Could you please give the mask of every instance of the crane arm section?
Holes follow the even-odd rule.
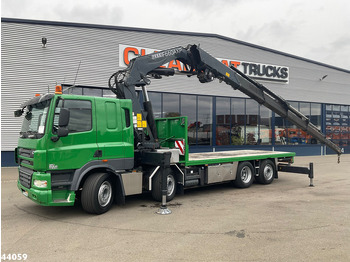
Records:
[[[147,91],[144,87],[150,83],[150,77],[157,78],[164,76],[170,76],[179,73],[189,76],[196,75],[201,83],[211,82],[216,78],[224,82],[255,100],[260,104],[265,106],[297,126],[333,150],[339,155],[342,153],[341,149],[335,144],[326,138],[318,128],[310,122],[308,118],[290,105],[286,100],[274,93],[263,85],[245,75],[233,66],[228,67],[196,45],[188,45],[186,48],[182,47],[178,47],[143,56],[137,57],[130,61],[129,65],[125,70],[121,70],[112,75],[109,82],[110,89],[120,98],[127,98],[133,101],[134,110],[138,112],[142,112],[135,90],[135,86],[139,86],[143,87],[145,97],[145,101],[148,101]],[[173,69],[161,68],[161,66],[173,60],[180,60],[188,70],[177,72]],[[151,136],[151,140],[156,138],[155,130],[150,130]],[[151,111],[147,114],[153,114]],[[114,79],[114,83],[110,80]]]

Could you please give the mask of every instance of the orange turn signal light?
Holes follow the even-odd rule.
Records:
[[[35,94],[35,98],[36,97],[40,96],[40,94]]]
[[[62,86],[57,85],[55,89],[55,94],[62,94]]]

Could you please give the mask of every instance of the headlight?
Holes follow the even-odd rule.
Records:
[[[34,180],[34,185],[37,187],[42,188],[46,188],[47,186],[47,181],[45,180]]]

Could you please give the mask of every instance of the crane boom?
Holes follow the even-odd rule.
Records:
[[[274,93],[263,85],[245,75],[233,66],[228,67],[196,45],[189,45],[186,47],[179,47],[173,48],[143,56],[137,57],[131,60],[129,66],[125,69],[117,72],[111,76],[109,83],[110,89],[120,98],[132,99],[135,113],[143,113],[149,124],[148,132],[150,141],[153,142],[157,140],[157,135],[153,124],[154,120],[151,104],[150,104],[145,86],[150,84],[150,77],[157,78],[164,76],[170,76],[176,74],[174,69],[161,68],[159,67],[173,60],[178,60],[182,62],[188,70],[178,72],[190,76],[196,75],[201,83],[211,82],[216,78],[224,82],[255,100],[260,104],[265,106],[297,126],[336,152],[339,157],[342,152],[338,146],[326,138],[322,132],[314,125],[310,121],[307,117],[291,106],[286,100]],[[136,85],[143,87],[145,97],[144,108],[147,110],[142,110],[135,89]]]

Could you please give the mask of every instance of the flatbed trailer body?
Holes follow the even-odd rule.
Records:
[[[181,117],[173,117],[156,119],[156,123],[159,139],[164,142],[162,144],[167,148],[174,149],[179,141],[183,144],[183,155],[179,155],[179,163],[187,167],[191,166],[221,164],[224,163],[270,159],[288,158],[292,161],[295,154],[294,152],[288,152],[256,150],[235,150],[211,152],[189,153],[189,146],[187,140],[188,134],[187,129],[188,125],[186,116]]]
[[[232,182],[239,187],[244,188],[249,187],[254,180],[264,184],[268,184],[272,182],[274,178],[278,178],[278,172],[279,162],[283,162],[289,165],[294,162],[295,152],[289,152],[270,151],[258,150],[237,150],[210,152],[189,153],[189,147],[187,141],[187,132],[188,128],[187,117],[172,117],[170,118],[164,118],[156,119],[156,124],[159,138],[163,147],[158,152],[170,151],[172,155],[170,162],[172,171],[171,173],[175,175],[178,186],[183,189],[225,182]],[[150,180],[149,185],[151,184],[152,175]],[[182,144],[182,149],[178,146]]]
[[[213,152],[193,153],[189,153],[189,158],[186,162],[185,166],[201,165],[210,164],[215,164],[235,162],[246,161],[252,161],[266,159],[274,159],[287,158],[291,158],[295,156],[294,152],[265,151],[261,150],[232,150],[230,151]]]

